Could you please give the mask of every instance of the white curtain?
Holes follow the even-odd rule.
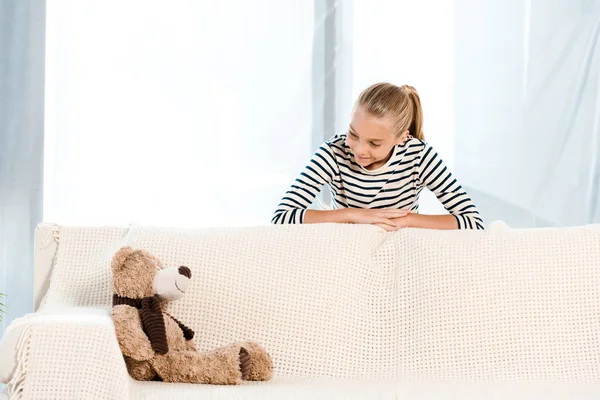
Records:
[[[44,1],[34,0],[0,1],[0,293],[6,294],[7,298],[0,298],[5,314],[0,314],[3,320],[0,324],[0,338],[11,321],[33,310],[33,252],[34,228],[42,221],[42,181],[44,118],[44,36],[45,6]]]
[[[600,0],[559,0],[549,3],[544,0],[456,0],[455,48],[456,66],[456,158],[458,171],[464,178],[465,185],[476,193],[484,215],[491,219],[504,219],[514,226],[525,227],[556,225],[576,225],[600,222]]]
[[[237,226],[269,223],[271,215],[289,184],[313,152],[311,131],[314,4],[310,1],[253,0],[245,1],[49,0],[47,10],[46,122],[44,220],[67,224],[125,224],[137,222],[175,226]]]

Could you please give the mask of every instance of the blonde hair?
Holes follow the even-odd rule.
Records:
[[[410,135],[423,141],[424,135],[422,131],[423,115],[419,96],[415,88],[411,86],[405,85],[399,87],[389,83],[377,83],[365,89],[359,96],[354,107],[360,107],[366,112],[375,117],[382,118],[391,118],[394,122],[394,131],[397,136],[408,130]]]

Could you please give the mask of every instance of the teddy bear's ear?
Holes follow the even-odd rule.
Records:
[[[111,264],[113,279],[113,292],[119,296],[128,298],[139,299],[154,295],[153,281],[158,269],[162,268],[160,260],[156,257],[147,251],[142,249],[134,249],[128,246],[124,246],[114,254]]]
[[[126,264],[125,262],[130,255],[136,252],[132,247],[128,246],[124,246],[115,253],[112,259],[111,266],[113,272],[121,270]]]

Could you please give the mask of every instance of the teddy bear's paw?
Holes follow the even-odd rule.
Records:
[[[153,380],[157,377],[156,372],[152,369],[151,364],[147,361],[137,361],[128,357],[125,357],[126,364],[129,374],[136,380],[145,381],[149,381]]]
[[[242,370],[243,379],[251,381],[265,381],[271,379],[273,372],[273,364],[271,358],[262,346],[255,342],[243,342],[243,349],[248,353],[249,365],[245,373],[243,367]],[[239,358],[242,358],[241,353]]]
[[[241,346],[239,355],[240,359],[240,368],[242,375],[242,379],[244,380],[248,380],[251,364],[251,359],[250,355],[247,350],[243,347],[242,348]]]

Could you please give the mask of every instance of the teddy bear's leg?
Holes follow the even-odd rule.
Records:
[[[128,357],[125,357],[127,368],[130,375],[135,379],[141,381],[149,381],[153,380],[157,377],[156,373],[151,366],[148,361],[138,361]]]
[[[233,385],[242,383],[242,369],[247,370],[249,367],[241,362],[245,359],[246,363],[248,362],[247,351],[238,345],[234,344],[233,345],[222,347],[213,351],[204,353],[193,351],[171,351],[164,355],[156,355],[151,362],[153,367],[164,382],[177,382]]]
[[[251,381],[265,381],[271,379],[273,374],[273,366],[272,359],[262,346],[255,342],[249,341],[239,344],[248,351],[249,359],[249,366],[247,374],[245,374],[244,379]]]

